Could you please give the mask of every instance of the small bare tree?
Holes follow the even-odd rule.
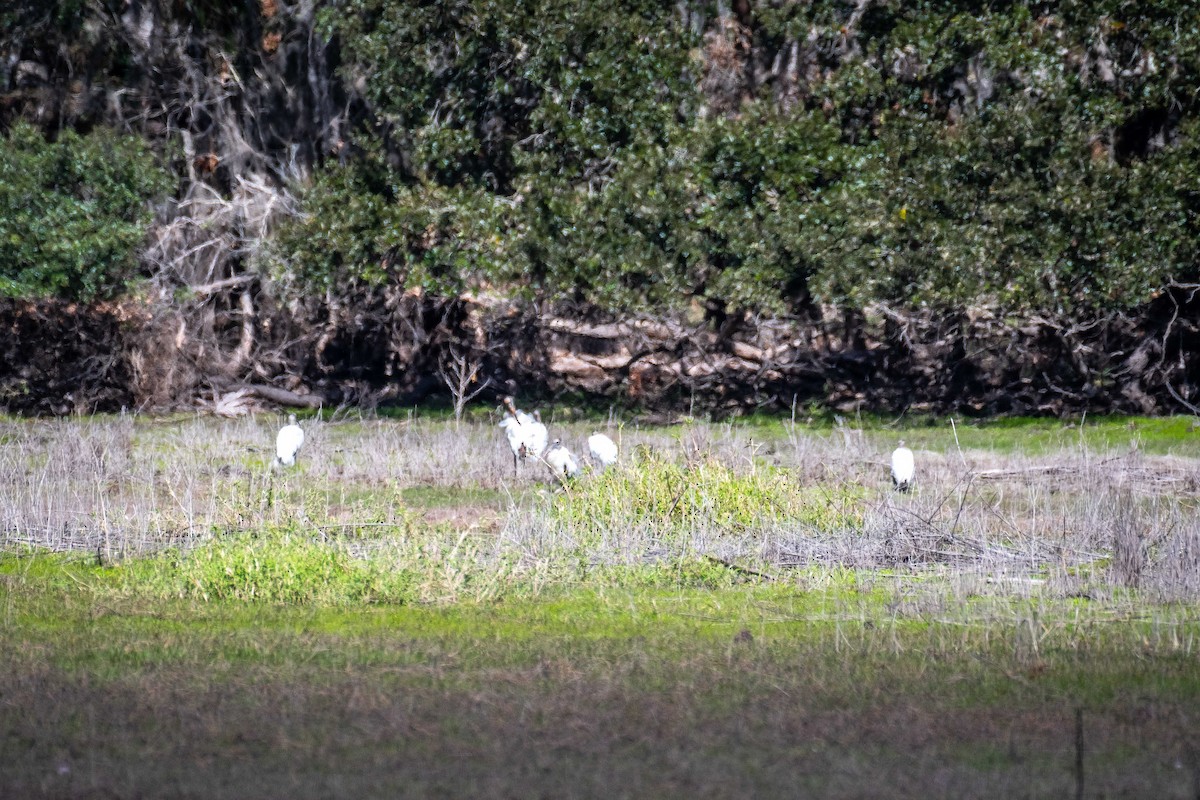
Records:
[[[490,378],[486,378],[481,382],[478,377],[483,362],[472,353],[463,352],[458,346],[451,345],[440,361],[438,370],[441,378],[448,388],[453,398],[456,427],[461,421],[461,417],[466,404],[484,390],[490,383]]]

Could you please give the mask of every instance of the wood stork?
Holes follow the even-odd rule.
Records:
[[[543,459],[547,464],[555,476],[561,480],[573,478],[579,473],[579,467],[577,461],[568,448],[563,445],[559,439],[555,440],[545,452]]]
[[[894,450],[891,456],[891,473],[894,486],[898,491],[907,492],[911,487],[915,470],[913,453],[901,440],[898,447]]]
[[[602,471],[616,462],[618,457],[618,448],[614,441],[606,435],[601,433],[593,433],[587,440],[590,455],[593,461],[598,464]]]
[[[546,426],[541,422],[539,413],[535,411],[532,415],[516,409],[512,396],[506,396],[502,401],[509,414],[499,424],[505,434],[513,454],[515,471],[519,463],[530,457],[536,459],[540,458],[546,449],[548,434]]]
[[[289,414],[288,424],[280,429],[276,438],[276,455],[275,464],[283,466],[294,466],[297,455],[303,444],[305,436],[303,430],[297,423],[296,414]]]

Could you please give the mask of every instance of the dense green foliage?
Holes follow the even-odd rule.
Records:
[[[0,296],[60,296],[86,299],[118,292],[137,267],[137,251],[152,215],[148,200],[168,189],[170,181],[142,140],[99,128],[86,136],[67,130],[51,143],[31,126],[20,122],[0,142]]]
[[[275,257],[301,278],[327,285],[349,280],[388,281],[440,290],[493,282],[615,307],[681,307],[697,301],[785,312],[817,302],[955,305],[986,302],[1005,308],[1076,312],[1136,305],[1170,279],[1193,277],[1197,255],[1196,126],[1200,39],[1196,18],[1177,0],[1136,3],[885,3],[858,12],[848,3],[754,4],[745,25],[722,24],[705,4],[505,2],[469,0],[446,4],[345,0],[326,9],[323,31],[341,43],[346,84],[360,85],[371,114],[355,140],[355,156],[327,169],[306,193],[307,216],[285,232]],[[721,70],[739,75],[732,100],[718,85]]]

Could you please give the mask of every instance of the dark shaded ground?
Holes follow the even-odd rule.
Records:
[[[455,670],[450,652],[445,663],[314,670],[269,662],[240,669],[147,669],[111,680],[10,661],[0,679],[0,794],[27,798],[122,797],[683,797],[1071,797],[1077,791],[1075,708],[1067,702],[1033,700],[1015,707],[956,708],[937,698],[944,679],[931,676],[926,693],[908,691],[873,701],[881,686],[864,686],[862,701],[839,707],[824,686],[809,681],[803,663],[771,665],[733,655],[722,671],[709,653],[686,656],[663,673],[634,644],[627,663],[614,664],[612,678],[596,677],[593,658],[568,656],[527,667]],[[1193,798],[1200,787],[1194,713],[1183,704],[1131,695],[1104,709],[1083,711],[1083,797]],[[563,647],[586,652],[584,641]]]

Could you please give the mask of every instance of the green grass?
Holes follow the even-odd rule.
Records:
[[[1064,451],[1123,452],[1135,448],[1152,455],[1200,457],[1200,426],[1193,416],[1146,417],[1138,416],[1103,416],[1064,420],[1032,417],[979,421],[955,419],[953,427],[948,419],[923,419],[907,421],[901,426],[891,426],[890,421],[871,417],[846,422],[884,445],[900,439],[913,449],[953,452],[957,449],[1036,456]],[[818,431],[831,428],[827,422],[817,426]]]
[[[950,451],[956,448],[1037,455],[1084,447],[1098,452],[1127,450],[1135,445],[1148,454],[1200,457],[1200,419],[1185,415],[1154,417],[1114,415],[1064,418],[1044,417],[1021,417],[982,419],[963,417],[939,417],[913,415],[900,417],[871,414],[841,415],[819,409],[801,410],[793,421],[791,414],[752,414],[715,423],[689,418],[670,429],[676,435],[685,435],[689,428],[712,425],[753,430],[765,440],[783,440],[795,432],[828,436],[843,426],[864,432],[868,437],[886,443],[902,437],[912,448]],[[447,407],[384,408],[364,419],[404,420],[453,425],[453,415]],[[609,409],[558,405],[542,405],[543,416],[562,424],[594,425],[608,419]],[[464,424],[488,424],[494,411],[490,407],[472,406],[464,417]],[[336,419],[336,412],[325,412],[324,419]],[[316,415],[306,414],[301,419],[313,419]]]
[[[790,416],[756,415],[735,419],[723,424],[737,427],[743,426],[773,440],[786,438],[792,432],[830,436],[843,425],[885,445],[903,438],[911,448],[950,452],[956,449],[988,451],[1004,454],[1045,455],[1065,450],[1126,451],[1135,446],[1148,454],[1200,457],[1200,420],[1191,416],[1147,417],[1113,415],[1080,417],[1070,419],[1021,417],[978,420],[967,418],[941,418],[920,416],[899,418],[870,415],[840,416],[841,424],[830,414],[822,412],[799,416],[793,424]]]
[[[400,489],[400,495],[404,502],[415,508],[441,508],[463,506],[483,506],[500,509],[507,501],[507,495],[498,490],[474,487],[411,486]]]
[[[447,418],[313,420],[299,469],[266,471],[276,420],[128,419],[5,425],[11,446],[1,455],[22,539],[78,551],[61,555],[22,545],[0,556],[0,796],[397,797],[824,796],[971,797],[1061,797],[1075,793],[1075,718],[1083,713],[1087,796],[1195,797],[1200,767],[1192,742],[1200,733],[1200,617],[1194,603],[1168,603],[1113,581],[1113,516],[1125,510],[1132,535],[1148,542],[1147,580],[1194,523],[1194,489],[1176,460],[1122,459],[1123,483],[1080,468],[1076,454],[1121,451],[1195,455],[1189,419],[957,423],[958,442],[976,465],[1029,465],[1003,455],[1046,456],[1066,472],[1043,482],[984,478],[964,489],[953,431],[945,420],[846,420],[846,424],[755,418],[623,431],[621,465],[559,487],[534,468],[514,475],[505,445],[484,413],[458,428]],[[900,437],[925,454],[926,480],[909,496],[889,491],[883,454]],[[859,549],[871,547],[890,569],[853,569]],[[578,447],[583,422],[558,428]],[[1008,558],[1045,552],[1040,562]]]
[[[1198,732],[1200,622],[1184,609],[1150,608],[1131,618],[1118,606],[996,598],[941,615],[898,606],[896,588],[872,573],[805,571],[786,581],[664,579],[662,575],[606,575],[530,599],[476,603],[333,606],[149,597],[132,591],[114,569],[56,556],[0,560],[0,698],[0,787],[22,796],[114,795],[316,797],[349,792],[359,797],[492,795],[611,796],[614,791],[659,796],[702,785],[701,796],[774,795],[798,790],[821,796],[863,796],[887,784],[890,796],[1062,796],[1074,788],[1073,723],[1077,708],[1085,714],[1089,787],[1098,793],[1186,797],[1194,773],[1186,743]]]
[[[237,600],[257,603],[323,605],[385,602],[402,603],[410,598],[412,579],[403,569],[388,569],[383,561],[355,558],[343,545],[317,543],[307,538],[284,532],[269,532],[264,534],[215,537],[187,552],[159,556],[152,571],[153,580],[166,590],[162,593],[205,600]],[[133,588],[136,592],[147,579],[144,572],[140,582],[135,579]]]
[[[1147,418],[1142,417],[1105,417],[1096,419],[1056,420],[1023,418],[957,425],[958,443],[964,449],[1043,455],[1064,450],[1088,450],[1096,452],[1127,451],[1135,446],[1143,452],[1160,455],[1200,456],[1200,433],[1195,432],[1195,419],[1190,417]],[[946,421],[925,428],[908,429],[901,434],[913,445],[923,448],[940,447],[948,449],[954,446],[954,432]]]
[[[664,578],[662,565],[601,575],[524,600],[450,604],[322,603],[320,598],[271,597],[235,591],[161,599],[152,585],[136,590],[151,561],[110,568],[60,556],[30,555],[0,559],[0,613],[7,639],[23,638],[36,650],[53,653],[63,669],[96,663],[95,649],[107,641],[114,658],[139,649],[122,645],[122,636],[153,632],[161,645],[183,630],[196,642],[137,656],[144,663],[164,665],[181,654],[199,664],[214,654],[229,662],[256,657],[241,650],[222,652],[228,633],[260,630],[268,639],[308,633],[343,638],[369,662],[379,662],[381,654],[370,655],[374,638],[385,632],[435,648],[471,642],[455,656],[465,671],[526,665],[583,647],[615,658],[627,642],[637,639],[671,663],[670,653],[686,639],[700,650],[724,649],[744,630],[758,649],[774,658],[802,652],[816,664],[836,672],[844,658],[948,677],[962,670],[991,676],[1007,687],[1010,670],[1036,669],[1044,689],[1083,704],[1111,701],[1115,689],[1106,677],[1141,671],[1129,688],[1178,693],[1181,700],[1200,694],[1200,672],[1192,668],[1200,649],[1200,621],[1185,607],[1141,605],[1136,615],[1119,599],[1105,603],[1050,596],[1029,599],[987,598],[956,608],[896,604],[897,598],[913,592],[911,586],[898,590],[872,573],[812,571],[770,582],[722,573],[721,565],[676,564]],[[950,704],[1013,701],[989,686],[965,680],[943,697]],[[929,579],[920,591],[933,597],[943,590],[941,582]],[[255,577],[221,572],[233,583],[254,584]],[[301,651],[282,648],[278,658],[307,660]],[[838,682],[832,673],[823,679],[832,690]],[[20,648],[11,648],[9,657],[20,661]],[[291,553],[290,545],[276,545],[279,553]]]
[[[756,466],[739,472],[709,456],[682,465],[650,451],[627,458],[626,465],[607,471],[587,481],[570,486],[557,497],[552,509],[555,520],[565,527],[597,536],[632,519],[649,528],[687,529],[700,524],[733,531],[780,522],[798,523],[819,530],[851,530],[862,527],[861,506],[866,494],[860,487],[849,484],[832,486],[803,485],[787,471],[767,466]]]

